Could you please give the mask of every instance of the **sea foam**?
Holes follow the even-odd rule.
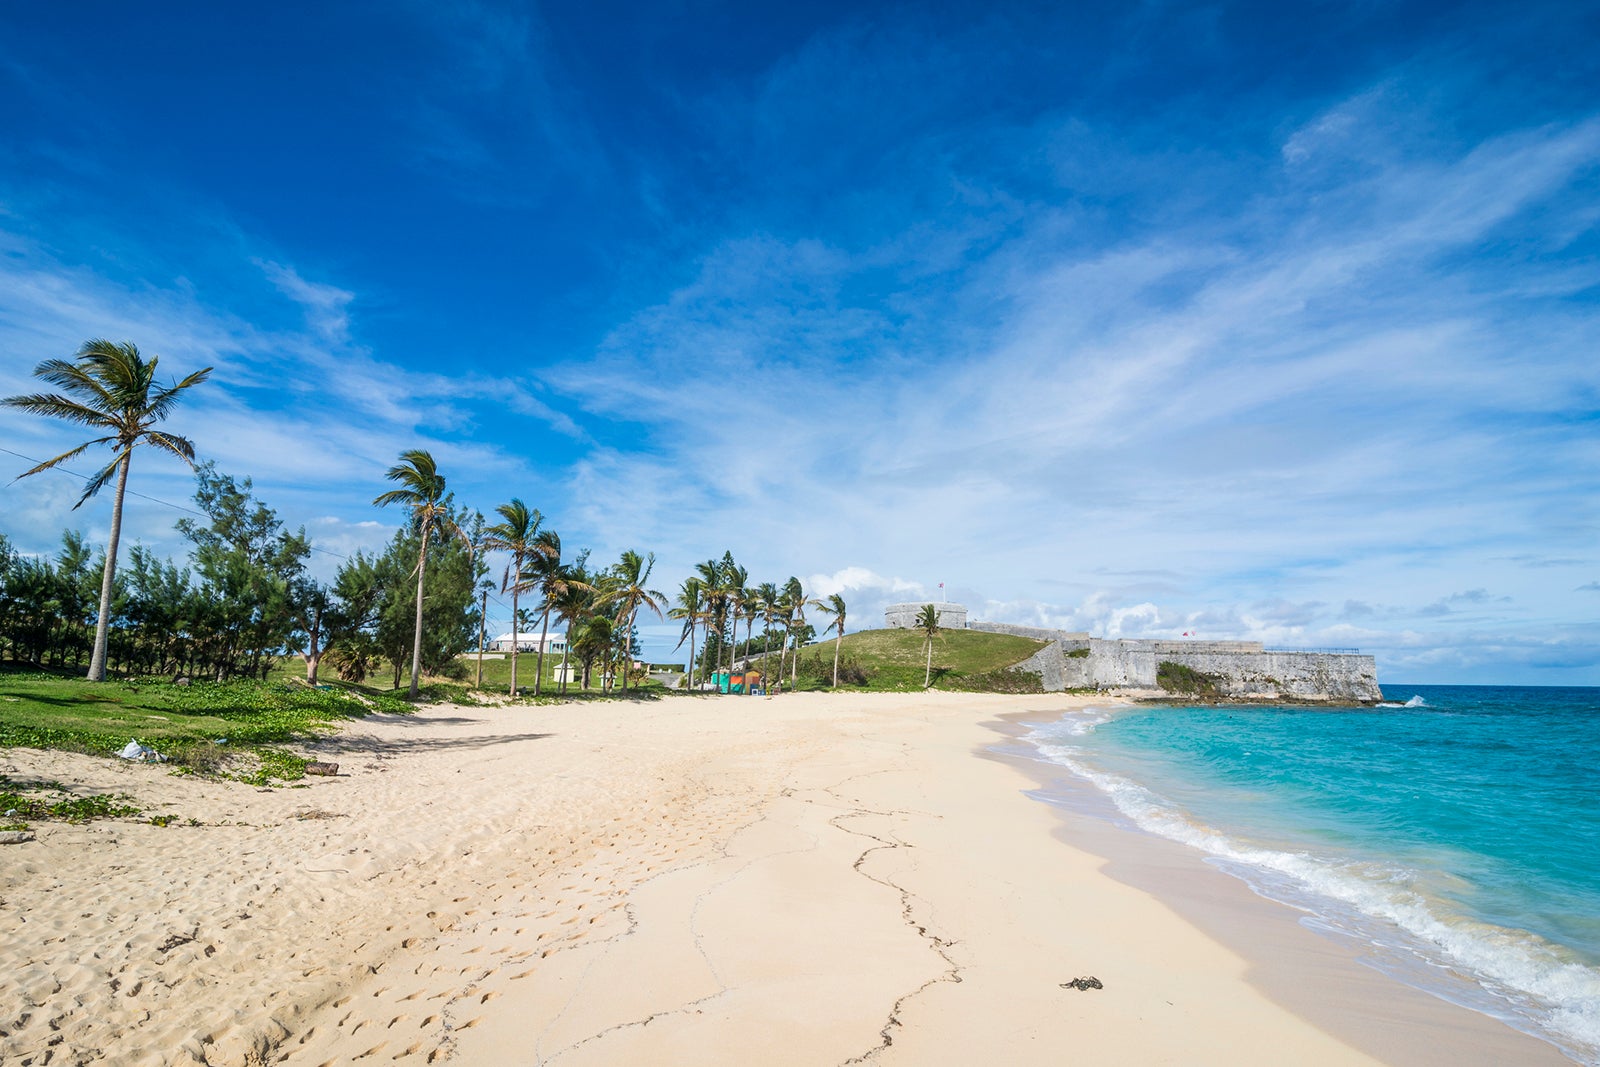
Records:
[[[1421,890],[1419,872],[1401,865],[1343,860],[1306,850],[1286,850],[1254,844],[1199,821],[1167,798],[1131,779],[1093,765],[1084,749],[1070,740],[1087,737],[1116,714],[1092,710],[1037,729],[1025,737],[1043,757],[1091,783],[1140,829],[1201,850],[1219,868],[1242,878],[1258,893],[1307,912],[1313,926],[1360,940],[1380,952],[1379,968],[1444,997],[1550,1041],[1584,1064],[1600,1064],[1600,970],[1575,959],[1574,954],[1534,934],[1477,921],[1452,912],[1445,902]],[[1477,989],[1463,988],[1448,977],[1464,970],[1471,973]],[[1418,696],[1397,707],[1425,707]]]

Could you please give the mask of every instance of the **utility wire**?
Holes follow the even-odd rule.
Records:
[[[204,519],[208,519],[212,517],[192,508],[131,490],[125,490],[126,494]],[[311,551],[335,557],[349,562],[352,558],[336,551],[320,548],[308,541],[308,546]],[[35,465],[44,462],[0,445],[0,451]],[[506,612],[506,626],[510,623],[511,609],[508,603],[491,594],[488,599]],[[57,466],[48,470],[72,476],[82,481],[88,481],[88,477],[70,469]],[[13,483],[20,479],[11,479]]]

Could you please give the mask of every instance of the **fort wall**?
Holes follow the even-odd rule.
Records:
[[[917,618],[930,601],[912,603],[892,604],[885,608],[885,628],[917,629]],[[966,605],[951,603],[933,603],[938,612],[940,627],[944,629],[968,629]]]
[[[1159,665],[1170,662],[1200,673],[1217,697],[1233,700],[1300,700],[1331,703],[1373,703],[1381,700],[1374,657],[1357,653],[1265,649],[1260,642],[1117,639],[1097,639],[1083,633],[978,621],[968,625],[971,629],[1024,636],[1051,643],[1017,667],[1038,674],[1046,691],[1073,689],[1159,689]]]

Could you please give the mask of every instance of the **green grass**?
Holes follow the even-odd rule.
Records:
[[[946,630],[933,641],[933,689],[991,692],[1038,692],[1036,676],[1009,669],[1044,647],[1045,642],[1019,636],[968,630]],[[898,629],[865,630],[844,636],[840,652],[841,670],[840,687],[861,691],[917,691],[923,689],[926,649],[921,631]],[[834,641],[822,641],[801,650],[800,690],[831,688]],[[778,662],[774,655],[770,663],[775,672]],[[853,675],[856,684],[847,683],[847,675]]]
[[[460,680],[423,676],[419,687],[422,702],[448,702],[470,706],[482,705],[487,697],[509,696],[511,661],[506,654],[488,654],[483,661],[483,687],[477,688],[477,659],[475,653],[466,653],[456,661],[466,672]],[[598,668],[593,676],[593,689],[584,691],[579,688],[579,665],[573,660],[573,675],[565,697],[560,696],[560,685],[555,672],[561,661],[560,654],[545,656],[542,691],[538,703],[617,699],[621,693],[601,693]],[[364,693],[393,696],[404,700],[409,692],[409,668],[403,669],[399,687],[391,689],[392,669],[384,662],[361,689]],[[520,653],[517,660],[518,688],[528,690],[522,700],[531,703],[538,657],[536,653]],[[270,678],[304,681],[304,663],[301,657],[290,657],[281,661],[273,670]],[[647,699],[665,692],[658,682],[647,681],[629,685],[628,697]],[[324,685],[332,677],[338,685],[336,673],[325,667],[318,676]]]
[[[17,746],[113,755],[134,738],[161,753],[180,772],[222,774],[258,782],[302,776],[304,762],[281,748],[282,743],[312,738],[336,729],[338,721],[375,711],[411,711],[411,704],[387,694],[343,684],[315,690],[300,683],[240,681],[179,686],[163,680],[112,681],[101,683],[41,672],[0,671],[0,747]]]

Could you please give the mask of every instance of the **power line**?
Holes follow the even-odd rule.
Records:
[[[209,519],[211,516],[183,505],[151,496],[132,490],[124,489],[125,493],[196,517]],[[310,551],[332,556],[349,562],[351,557],[335,551],[321,548],[307,541],[307,546]],[[36,465],[44,461],[15,452],[0,445],[0,451]],[[77,478],[82,481],[89,481],[88,477],[70,469],[59,466],[47,469]]]
[[[125,490],[125,493],[200,518],[208,519],[212,516],[182,505],[131,490]],[[308,540],[307,545],[310,551],[324,554],[349,562],[351,557],[335,551],[317,547]],[[33,464],[37,465],[43,461],[25,455],[0,445],[0,451]],[[77,478],[82,481],[89,481],[88,477],[70,469],[59,466],[47,469]],[[510,619],[510,605],[491,594],[488,599],[508,612],[506,620]],[[12,479],[13,483],[20,479]]]

